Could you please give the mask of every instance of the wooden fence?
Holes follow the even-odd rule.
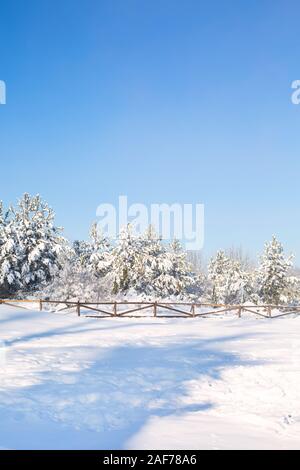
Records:
[[[217,315],[231,312],[236,314],[240,318],[244,312],[267,318],[276,318],[292,314],[300,314],[300,306],[256,305],[228,305],[207,303],[187,302],[163,302],[159,301],[149,302],[129,301],[101,302],[61,301],[40,299],[32,300],[0,299],[0,304],[22,308],[26,308],[25,304],[36,304],[40,311],[47,310],[59,312],[65,311],[74,312],[79,316],[83,315],[90,318],[103,318],[116,317],[121,318],[125,317],[130,318],[154,317],[167,318],[185,318],[206,317],[212,315]]]

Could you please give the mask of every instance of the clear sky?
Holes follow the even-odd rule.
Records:
[[[0,4],[0,78],[7,84],[7,104],[0,107],[1,200],[12,203],[24,192],[39,193],[55,208],[58,223],[64,225],[67,237],[84,238],[100,202],[116,202],[119,194],[128,195],[129,203],[204,203],[206,212],[205,235],[205,253],[209,254],[218,248],[241,246],[254,255],[274,233],[281,239],[287,250],[295,252],[300,263],[299,229],[300,125],[300,107],[291,103],[291,81],[300,79],[299,2],[282,0],[231,1],[153,0],[3,0]]]

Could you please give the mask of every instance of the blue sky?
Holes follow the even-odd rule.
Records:
[[[299,42],[299,4],[295,1],[221,1],[217,2],[162,0],[33,0],[29,1],[1,1],[0,8],[0,78],[7,84],[7,104],[0,107],[1,198],[7,203],[15,201],[23,192],[39,193],[55,208],[58,223],[64,225],[67,237],[85,238],[97,207],[102,202],[116,203],[119,194],[128,194],[129,203],[204,203],[206,212],[205,235],[205,253],[209,256],[215,249],[241,245],[254,256],[274,233],[282,240],[288,252],[295,252],[300,265],[299,228],[299,141],[300,107],[291,103],[291,81],[300,79]]]

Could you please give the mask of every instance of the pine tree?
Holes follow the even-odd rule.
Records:
[[[114,293],[131,291],[139,295],[155,298],[166,298],[172,296],[185,296],[195,285],[196,277],[193,273],[179,242],[175,241],[168,246],[162,242],[161,237],[157,235],[154,229],[150,226],[145,233],[138,237],[132,237],[131,228],[129,225],[126,229],[122,230],[119,240],[112,254],[113,258]]]
[[[182,249],[180,242],[178,240],[174,240],[167,248],[161,261],[160,266],[160,273],[154,281],[155,290],[161,297],[180,296],[184,296],[188,294],[189,290],[191,290],[195,284],[196,280],[195,274],[192,272],[190,263],[187,263],[186,254]]]
[[[76,240],[73,244],[73,249],[75,254],[76,262],[82,267],[88,270],[98,277],[103,277],[110,271],[112,260],[111,248],[109,240],[102,235],[102,233],[97,230],[97,225],[93,224],[90,231],[90,241],[82,241]]]
[[[2,202],[0,205],[0,292],[2,296],[16,295],[18,291],[29,291],[34,288],[38,288],[40,283],[44,283],[49,282],[57,270],[60,266],[59,259],[62,248],[67,245],[65,241],[60,235],[60,230],[53,225],[54,214],[47,204],[43,202],[39,196],[31,197],[26,193],[18,204],[17,208],[11,207],[5,212]]]
[[[218,251],[215,257],[211,259],[208,268],[208,278],[210,282],[210,288],[209,297],[212,302],[218,304],[232,304],[244,302],[248,277],[246,273],[242,271],[240,262],[226,256],[224,251]]]
[[[97,229],[97,225],[93,223],[90,233],[91,242],[90,245],[91,249],[90,252],[90,256],[88,262],[88,266],[91,271],[96,277],[101,278],[105,277],[111,270],[112,259],[111,248],[109,240]]]
[[[132,234],[132,228],[129,223],[127,226],[121,230],[118,241],[112,252],[112,265],[113,287],[113,291],[115,294],[119,292],[125,293],[131,289],[136,289],[140,273],[139,272],[141,265],[141,243],[140,239]]]
[[[139,256],[136,257],[136,270],[138,274],[135,290],[139,293],[145,294],[147,296],[156,296],[157,292],[157,286],[155,282],[156,280],[161,274],[163,270],[163,266],[165,262],[166,250],[159,235],[155,232],[154,228],[150,225],[144,234],[139,238]]]
[[[17,233],[15,229],[14,221],[10,220],[11,210],[4,211],[2,201],[0,204],[0,296],[5,297],[13,294],[22,287],[21,276],[19,269],[20,248]]]
[[[271,241],[265,244],[265,250],[260,260],[260,264],[256,272],[256,290],[259,300],[264,303],[271,304],[278,304],[282,301],[285,301],[285,293],[291,289],[293,280],[289,275],[289,272],[292,266],[292,255],[286,258],[284,255],[283,245],[281,244],[274,235]]]
[[[41,283],[45,283],[50,281],[60,267],[59,262],[59,257],[65,243],[66,243],[61,234],[62,229],[54,226],[54,213],[47,203],[42,200],[39,195],[32,197],[25,193],[23,197],[19,202],[15,216],[16,229],[18,233],[21,252],[21,263],[20,270],[25,289],[33,289]]]

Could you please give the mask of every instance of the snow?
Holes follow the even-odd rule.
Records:
[[[78,317],[73,313],[36,312],[34,304],[27,310],[0,305],[1,340],[0,345],[0,448],[5,449],[203,449],[300,449],[300,317],[286,317],[275,319],[264,319],[249,315],[239,319],[233,315],[219,317],[178,319],[142,318],[99,319]]]

